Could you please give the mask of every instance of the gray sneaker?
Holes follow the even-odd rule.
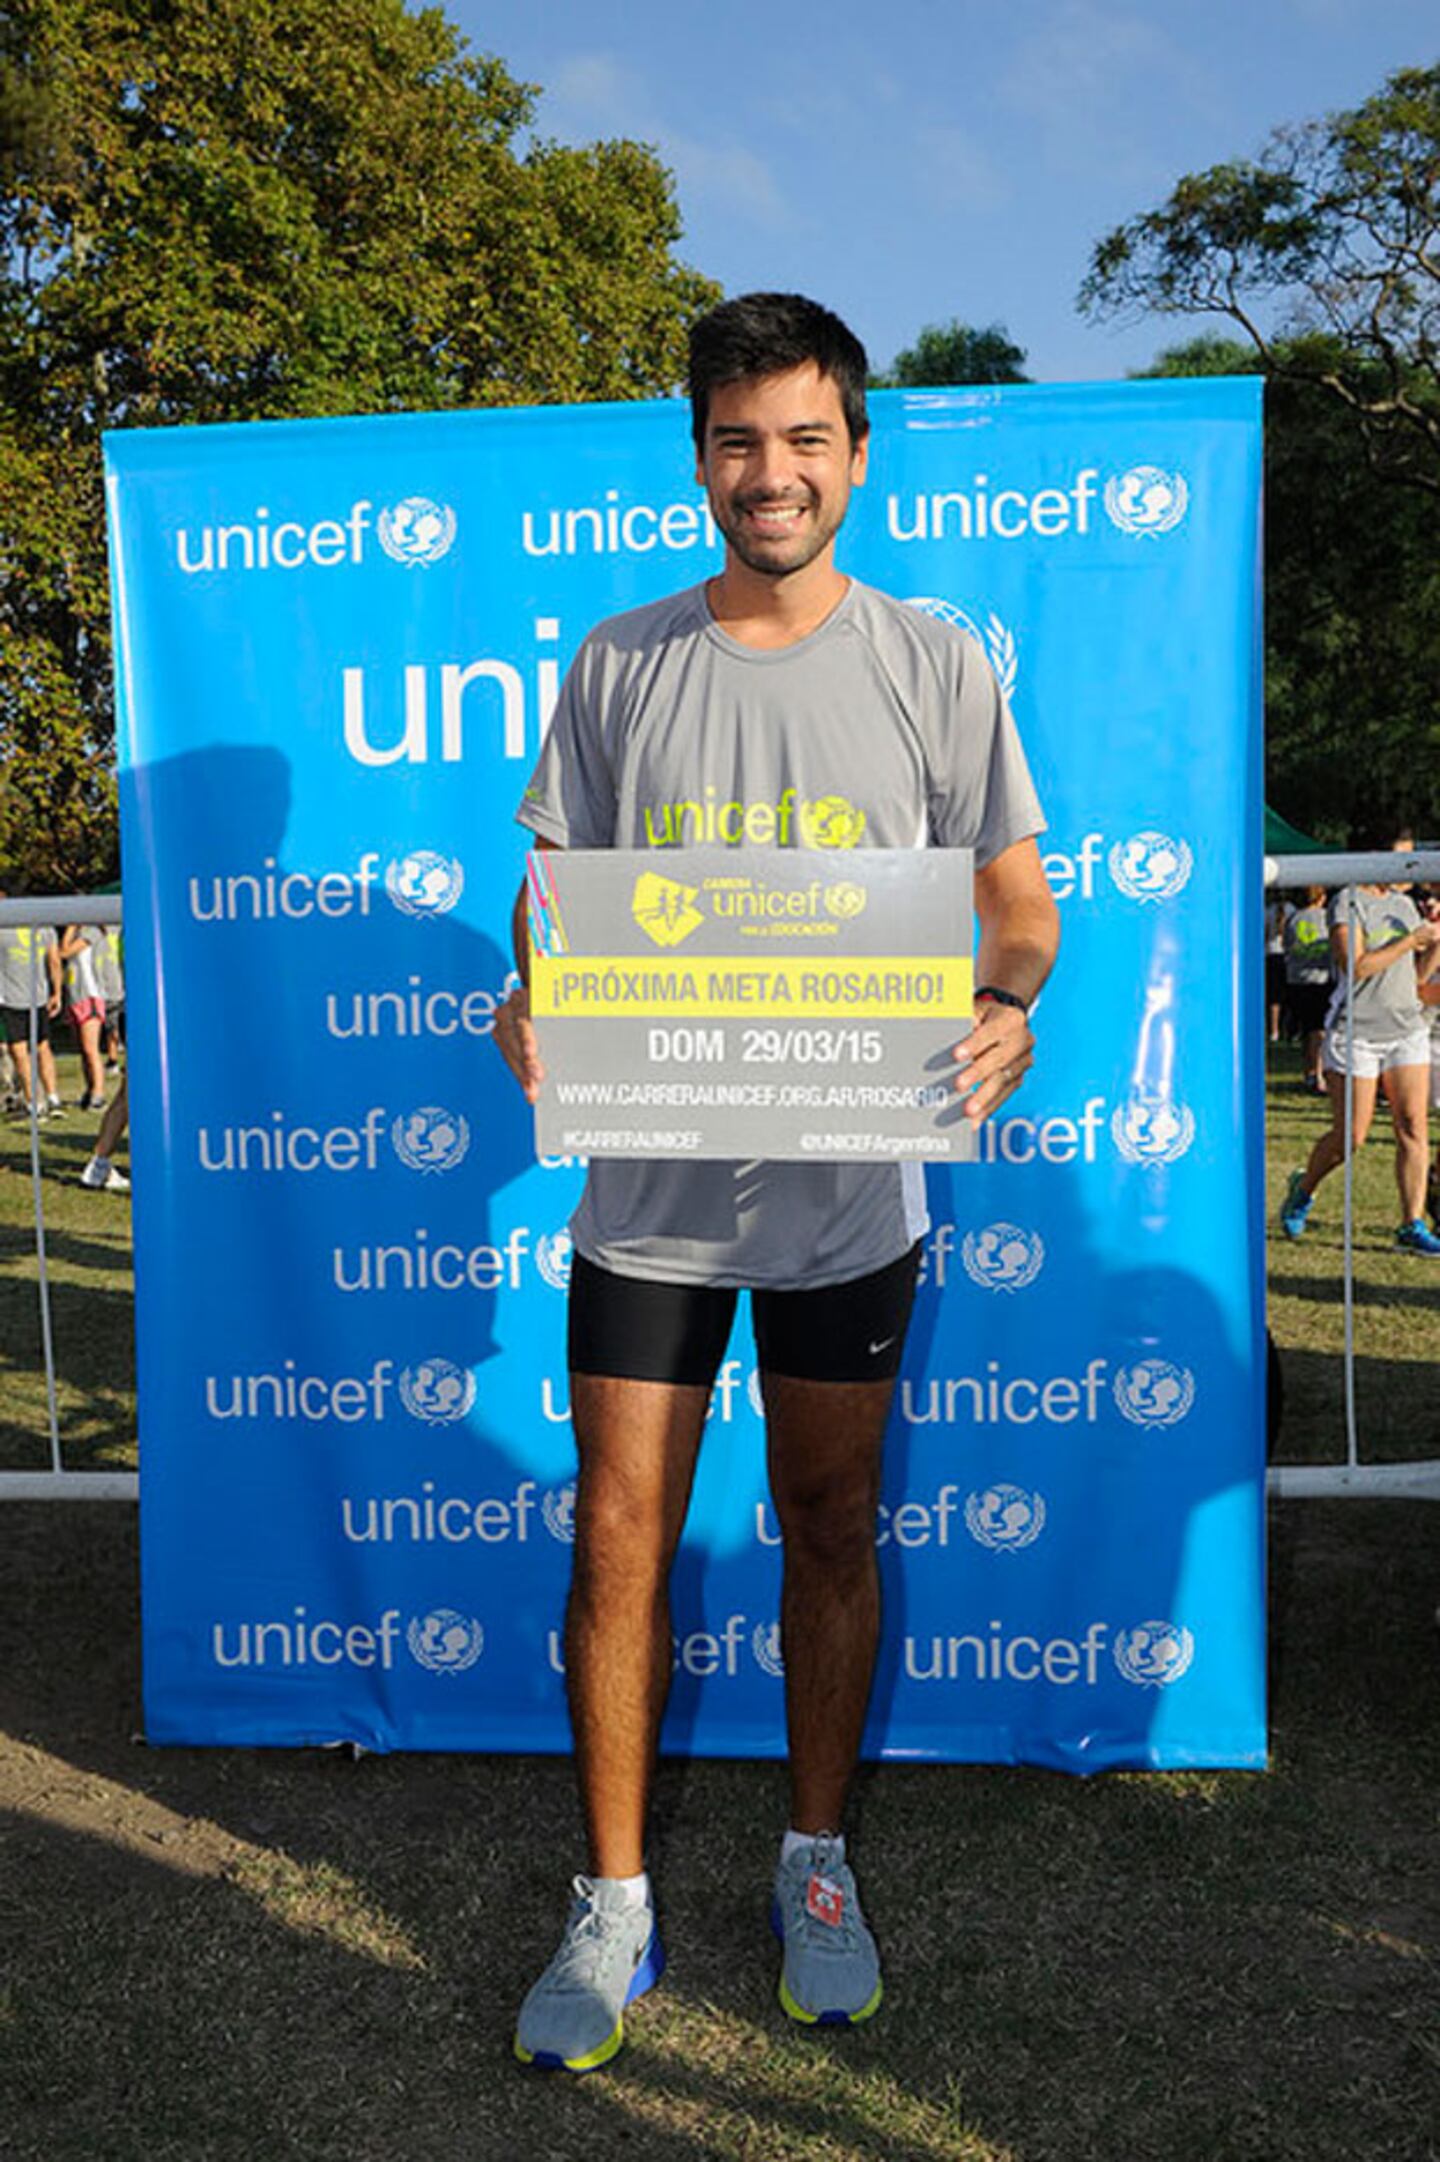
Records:
[[[561,1946],[520,2007],[513,2052],[522,2063],[583,2074],[601,2067],[618,2053],[623,2041],[623,2008],[650,1988],[662,1975],[665,1958],[651,1907],[632,1904],[608,1882],[575,1877],[574,1896]]]
[[[833,1836],[820,1833],[809,1847],[799,1849],[777,1869],[771,1923],[784,1948],[778,1995],[789,2017],[808,2024],[853,2024],[869,2018],[880,2005],[882,1990],[877,1945],[862,1915],[853,1873],[841,1858]]]

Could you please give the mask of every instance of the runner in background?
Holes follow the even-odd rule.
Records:
[[[13,1063],[23,1110],[33,1101],[39,1117],[63,1116],[51,1039],[51,1023],[60,1011],[62,999],[61,970],[54,928],[13,925],[0,926],[0,1034],[4,1034]],[[37,1048],[38,1076],[32,1075],[30,1052],[32,1017]]]
[[[1325,887],[1314,885],[1304,890],[1303,902],[1286,912],[1284,930],[1284,961],[1288,1013],[1303,1050],[1305,1088],[1315,1094],[1325,1094],[1323,1047],[1325,1020],[1332,989],[1332,975]]]
[[[63,966],[68,1015],[76,1035],[82,1067],[83,1088],[78,1105],[83,1110],[101,1110],[105,1103],[105,1067],[100,1045],[107,1011],[98,965],[98,956],[104,946],[105,932],[97,926],[73,924],[63,927],[58,951]]]

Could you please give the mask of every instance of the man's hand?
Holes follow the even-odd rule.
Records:
[[[959,1069],[954,1086],[962,1098],[966,1116],[977,1124],[1016,1090],[1033,1063],[1035,1040],[1026,1015],[1016,1008],[994,1000],[977,1001],[975,1024],[969,1036],[952,1053]]]
[[[535,1105],[546,1072],[539,1055],[538,1040],[530,1018],[528,989],[522,985],[516,987],[496,1012],[493,1029],[493,1038],[529,1104]]]

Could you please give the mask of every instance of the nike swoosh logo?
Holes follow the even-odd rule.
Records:
[[[877,1356],[891,1345],[897,1339],[893,1335],[879,1342],[871,1342],[869,1346],[869,1356]]]

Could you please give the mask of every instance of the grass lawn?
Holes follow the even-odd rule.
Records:
[[[1433,2162],[1440,2154],[1440,1634],[1440,1515],[1420,1503],[1325,1501],[1276,1505],[1271,1542],[1272,1767],[1268,1774],[1113,1775],[1083,1782],[1031,1770],[869,1767],[855,1798],[855,1850],[887,1961],[887,2002],[857,2033],[799,2033],[778,2012],[765,1911],[772,1833],[784,1819],[782,1773],[772,1765],[667,1761],[660,1770],[653,1855],[672,1965],[664,1983],[629,2015],[630,2045],[612,2070],[583,2081],[522,2074],[507,2056],[512,2012],[555,1936],[578,1841],[568,1766],[562,1760],[145,1748],[139,1727],[134,1511],[126,1505],[9,1503],[0,1519],[6,1566],[0,1610],[0,2158],[24,2162],[803,2162]],[[42,1132],[67,1454],[78,1465],[132,1464],[125,1201],[74,1186],[95,1122],[76,1114]],[[1362,1434],[1371,1455],[1434,1450],[1433,1327],[1440,1276],[1388,1247],[1395,1213],[1387,1152],[1375,1141],[1361,1167],[1358,1248]],[[1287,1457],[1340,1455],[1338,1185],[1300,1246],[1272,1241],[1273,1321],[1288,1375]],[[5,1462],[43,1464],[24,1128],[0,1132],[0,1336]],[[1271,1087],[1272,1202],[1321,1118],[1286,1056]]]

